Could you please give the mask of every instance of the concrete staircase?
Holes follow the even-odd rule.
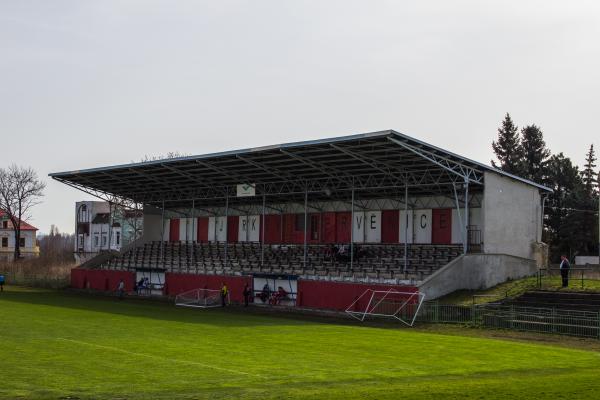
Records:
[[[541,290],[537,291],[529,291],[518,297],[513,299],[507,300],[504,304],[522,307],[534,307],[553,308],[569,310],[590,311],[600,312],[600,293],[584,292],[552,291],[546,291]]]

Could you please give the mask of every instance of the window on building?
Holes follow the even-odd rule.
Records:
[[[96,234],[94,237],[94,247],[98,247],[99,245],[99,236]]]
[[[8,246],[8,237],[2,237],[1,245],[3,248],[7,248]]]
[[[4,229],[8,229],[8,220],[4,220],[3,222],[2,220],[2,228]]]
[[[26,244],[25,239],[26,238],[20,238],[19,241],[19,247],[24,248]]]
[[[120,246],[120,237],[121,233],[120,232],[116,232],[115,239],[116,245],[119,246]]]
[[[107,243],[107,235],[103,233],[102,236],[102,247],[106,247]]]

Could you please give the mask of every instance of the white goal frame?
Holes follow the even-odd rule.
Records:
[[[175,305],[177,306],[199,308],[207,308],[220,307],[222,306],[221,297],[221,290],[198,288],[178,294],[175,298]],[[227,292],[226,304],[230,304],[229,294]]]
[[[362,322],[368,316],[393,318],[411,327],[413,326],[423,302],[425,298],[425,294],[417,291],[413,292],[398,291],[394,289],[382,290],[367,289],[356,299],[348,306],[345,312],[354,318]],[[395,297],[400,295],[403,299],[398,305],[394,304],[393,312],[389,313],[383,313],[376,311],[377,307],[387,298]],[[408,305],[416,305],[416,309],[412,318],[404,319],[400,313],[406,309]],[[366,308],[362,311],[356,311],[352,309],[362,298],[369,298]]]

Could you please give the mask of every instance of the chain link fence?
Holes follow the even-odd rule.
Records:
[[[600,311],[588,311],[566,310],[554,308],[523,307],[510,305],[492,304],[465,306],[441,304],[437,302],[424,302],[416,321],[427,323],[465,324],[489,328],[499,328],[544,333],[551,333],[582,337],[596,338],[600,339]]]

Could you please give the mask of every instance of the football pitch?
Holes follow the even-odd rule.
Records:
[[[356,323],[327,322],[243,312],[239,309],[182,309],[166,303],[79,295],[71,293],[9,287],[0,297],[0,399],[278,399],[297,398],[426,399],[430,398],[491,399],[534,398],[563,399],[596,399],[600,390],[600,352],[479,337],[441,334],[409,329],[364,327]]]

